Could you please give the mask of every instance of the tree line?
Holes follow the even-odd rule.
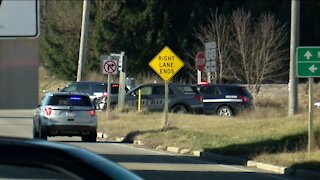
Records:
[[[100,72],[100,55],[125,51],[128,58],[128,76],[134,76],[153,71],[148,66],[149,61],[165,46],[169,46],[185,63],[185,67],[173,78],[189,82],[196,82],[195,54],[199,51],[203,51],[205,42],[216,41],[218,46],[217,71],[211,79],[217,83],[247,83],[254,91],[259,92],[261,83],[278,82],[286,82],[288,78],[289,56],[288,47],[289,49],[290,15],[291,1],[285,0],[241,0],[237,1],[227,0],[196,0],[192,1],[170,0],[91,0],[90,10],[89,35],[85,72]],[[40,49],[41,63],[52,73],[62,79],[71,80],[76,79],[82,16],[82,1],[68,1],[53,0],[49,1],[41,1],[41,22]],[[320,25],[315,15],[319,2],[310,0],[301,3],[301,19],[307,19],[307,22],[301,21],[301,33],[307,32],[309,36],[301,35],[301,44],[313,45],[320,36],[316,32]]]

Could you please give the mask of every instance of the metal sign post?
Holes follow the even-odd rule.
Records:
[[[308,131],[308,152],[309,152],[313,151],[314,147],[314,139],[313,122],[313,110],[314,106],[313,99],[313,78],[309,77],[308,79],[309,91],[309,110],[308,117],[309,115]]]
[[[308,146],[307,148],[309,153],[314,150],[314,143],[313,112],[314,105],[313,92],[313,78],[311,77],[320,77],[320,47],[298,47],[296,51],[297,53],[296,58],[297,56],[297,76],[301,78],[301,77],[308,78],[309,88],[309,102],[308,123]]]
[[[101,61],[101,68],[102,74],[106,74],[108,75],[107,94],[107,104],[106,113],[107,119],[109,119],[110,113],[110,107],[111,89],[111,75],[113,74],[117,74],[118,72],[118,60],[112,57],[112,56],[103,55],[100,57]]]
[[[165,81],[165,97],[164,106],[163,121],[162,128],[169,127],[168,114],[168,103],[169,105],[168,94],[169,92],[168,81]]]
[[[107,75],[108,79],[107,80],[108,85],[107,83],[107,93],[108,91],[107,98],[107,103],[106,114],[107,120],[109,120],[110,114],[110,96],[111,92],[110,94],[111,90],[111,79],[110,75],[111,76],[109,72]]]

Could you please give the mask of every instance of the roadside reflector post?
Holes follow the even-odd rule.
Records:
[[[141,89],[139,89],[138,92],[138,112],[141,112]]]

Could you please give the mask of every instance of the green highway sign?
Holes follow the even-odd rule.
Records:
[[[300,77],[320,77],[320,47],[298,47],[296,53],[297,51],[297,76]]]

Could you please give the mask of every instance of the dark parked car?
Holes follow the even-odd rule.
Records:
[[[21,138],[0,137],[0,178],[3,179],[88,179],[92,180],[105,179],[131,180],[142,179],[130,171],[113,162],[86,149],[65,144],[46,141]]]
[[[118,83],[111,83],[111,92],[108,96],[107,87],[108,84],[103,82],[85,81],[81,81],[79,82],[73,82],[68,85],[60,90],[58,91],[63,92],[76,92],[85,93],[89,94],[90,98],[93,102],[97,109],[104,109],[105,106],[107,101],[107,97],[109,96],[112,104],[116,103],[118,99],[119,85]],[[128,91],[127,87],[126,89],[125,88],[126,92]]]
[[[179,113],[203,113],[203,107],[201,94],[195,89],[191,85],[171,83],[169,86],[169,108],[168,106],[170,112]],[[142,108],[147,109],[151,111],[162,111],[164,108],[164,101],[165,89],[164,84],[159,84],[153,83],[155,84],[145,84],[138,87],[128,92],[125,98],[126,105],[137,107],[138,101],[138,93],[141,89],[141,100]]]
[[[81,136],[83,141],[88,141],[92,142],[96,141],[97,131],[97,117],[95,112],[95,108],[92,102],[87,94],[73,93],[58,92],[56,93],[47,93],[42,100],[40,104],[36,110],[33,117],[33,138],[47,139],[48,136]]]
[[[203,84],[199,85],[199,89],[203,96],[204,110],[204,114],[216,114],[222,116],[231,116],[235,115],[244,110],[253,110],[253,98],[250,92],[243,86],[238,85],[216,84]]]

